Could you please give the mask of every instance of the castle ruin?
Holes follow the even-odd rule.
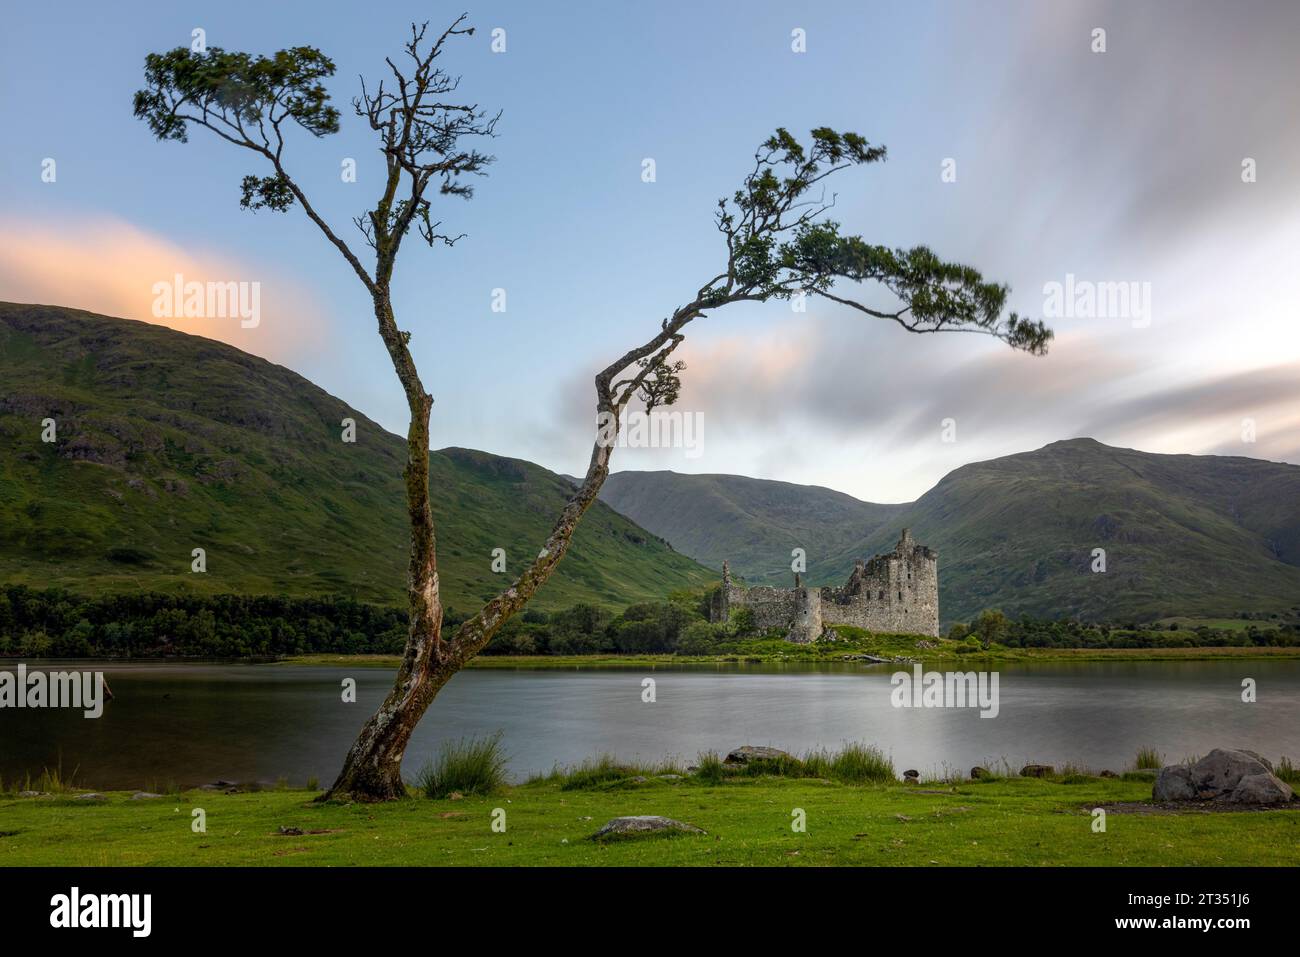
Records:
[[[789,641],[804,643],[819,640],[829,625],[851,625],[873,632],[939,635],[937,552],[913,541],[909,529],[905,529],[893,551],[864,561],[859,559],[845,585],[838,587],[806,587],[796,572],[794,589],[760,586],[749,588],[731,581],[728,564],[724,561],[722,585],[710,600],[709,620],[725,623],[735,608],[750,608],[758,630],[783,629]]]

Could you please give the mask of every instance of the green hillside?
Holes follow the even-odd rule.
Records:
[[[647,521],[676,548],[717,572],[723,560],[753,583],[790,585],[792,548],[805,548],[810,581],[827,582],[839,577],[843,566],[851,568],[854,552],[865,536],[879,530],[886,534],[897,525],[896,517],[909,506],[868,503],[830,489],[728,475],[693,475],[664,472],[623,472],[610,475],[600,494],[601,499],[639,524]]]
[[[220,343],[160,327],[57,307],[0,302],[0,581],[93,594],[147,589],[168,592],[308,595],[339,594],[387,604],[403,601],[407,536],[400,478],[405,442],[293,372]],[[531,463],[459,448],[434,453],[431,464],[443,591],[453,609],[469,609],[506,583],[490,566],[492,549],[505,548],[509,573],[537,552],[571,487],[565,479]],[[714,575],[599,502],[586,515],[565,561],[534,602],[549,610],[588,600],[615,607],[706,583]],[[191,551],[198,546],[207,550],[207,574],[191,572]],[[341,441],[341,419],[356,419],[356,444]],[[42,419],[57,422],[57,443],[41,442]]]
[[[810,583],[839,584],[850,574],[854,559],[890,550],[903,526],[939,553],[941,615],[944,622],[968,619],[986,607],[1043,617],[1077,616],[1095,620],[1154,619],[1172,615],[1233,616],[1242,611],[1284,611],[1300,605],[1300,467],[1240,457],[1161,455],[1109,447],[1090,439],[1076,439],[954,470],[915,503],[890,506],[873,505],[823,490],[737,477],[624,472],[612,477],[608,501],[626,515],[712,568],[728,557],[733,571],[754,582],[789,583],[788,555],[795,543],[808,549]],[[1092,549],[1106,549],[1106,573],[1092,572]]]

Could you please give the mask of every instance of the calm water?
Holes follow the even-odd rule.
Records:
[[[876,743],[892,756],[898,769],[967,770],[972,764],[1073,762],[1094,768],[1126,768],[1140,745],[1154,746],[1172,760],[1227,745],[1300,760],[1300,662],[1085,663],[1006,667],[1000,670],[1000,715],[982,720],[975,709],[896,709],[890,705],[890,666],[847,665],[804,669],[743,666],[695,670],[527,671],[467,671],[455,677],[431,707],[408,752],[405,766],[411,774],[446,740],[501,731],[515,777],[607,751],[627,759],[685,758],[689,763],[702,749],[724,751],[742,744],[769,744],[792,752],[854,740]],[[313,776],[328,784],[355,734],[389,687],[392,673],[385,669],[225,664],[101,664],[116,696],[96,721],[72,711],[0,710],[0,773],[6,780],[59,764],[86,785],[107,789],[194,785],[216,780],[304,782]],[[1246,705],[1239,700],[1242,677],[1257,679],[1258,702]],[[358,702],[342,703],[339,684],[345,676],[357,679]],[[641,703],[641,680],[649,674],[657,680],[657,702]]]

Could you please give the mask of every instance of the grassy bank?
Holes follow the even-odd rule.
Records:
[[[858,657],[868,653],[884,658],[913,658],[924,662],[959,663],[972,668],[983,662],[1116,661],[1189,661],[1227,658],[1237,660],[1268,659],[1300,659],[1300,647],[1240,647],[1120,649],[1055,648],[1003,648],[977,653],[956,653],[955,644],[934,640],[938,646],[930,649],[877,645],[858,647],[840,643],[817,646],[801,646],[779,641],[758,643],[754,650],[741,654],[707,655],[651,654],[631,655],[607,654],[585,655],[506,655],[478,656],[467,667],[483,669],[524,669],[639,668],[661,666],[742,663],[832,663],[865,659]],[[283,658],[277,664],[396,668],[401,656],[315,654]]]
[[[439,800],[417,797],[382,805],[317,804],[306,790],[277,790],[233,794],[199,791],[138,801],[119,793],[97,802],[60,795],[43,798],[0,797],[0,865],[750,865],[1295,865],[1300,863],[1300,810],[1167,814],[1156,809],[1108,811],[1105,833],[1093,833],[1093,807],[1150,800],[1150,781],[1088,778],[1049,780],[1010,778],[950,785],[848,785],[816,779],[754,777],[709,784],[694,779],[603,782],[569,789],[561,779],[539,780],[491,795]],[[597,845],[589,836],[613,816],[656,813],[702,827],[706,836],[649,837]],[[196,807],[206,812],[206,834],[190,830]],[[806,833],[791,830],[795,808],[806,812]],[[505,810],[505,833],[492,831],[494,809]]]

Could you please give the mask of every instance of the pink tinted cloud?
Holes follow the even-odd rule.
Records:
[[[166,238],[119,219],[105,218],[60,228],[40,222],[0,219],[0,299],[67,306],[115,317],[136,319],[225,342],[242,350],[287,365],[314,354],[320,346],[324,312],[309,289],[296,280],[209,250],[185,248]],[[238,317],[202,318],[155,316],[155,283],[173,283],[177,273],[187,282],[259,283],[260,319],[256,327],[245,328]]]

